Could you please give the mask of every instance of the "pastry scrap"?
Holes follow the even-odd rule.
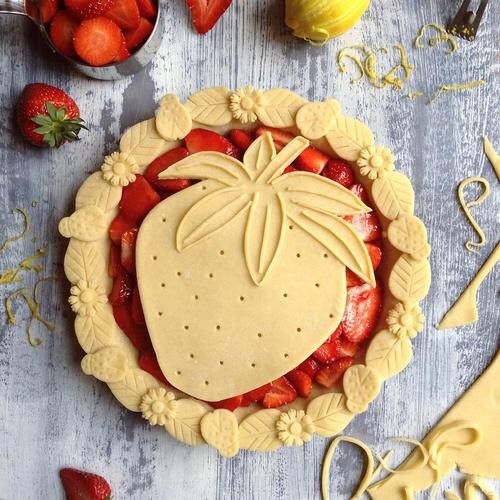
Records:
[[[415,196],[409,179],[395,171],[395,160],[389,149],[376,144],[371,130],[354,118],[343,116],[338,101],[310,102],[285,89],[258,90],[250,86],[241,89],[209,88],[190,96],[184,104],[174,95],[163,97],[156,117],[133,126],[122,137],[119,150],[106,157],[100,171],[89,176],[76,195],[76,212],[60,221],[59,231],[70,240],[65,259],[65,273],[72,285],[70,303],[76,315],[75,333],[85,353],[81,370],[106,383],[121,403],[188,445],[208,443],[225,456],[233,456],[242,448],[263,451],[306,443],[314,433],[327,437],[337,434],[376,397],[384,380],[402,371],[412,358],[412,340],[424,327],[419,303],[430,290],[429,247],[425,225],[413,215]],[[384,258],[389,262],[380,273],[379,266]]]
[[[488,158],[494,169],[498,179],[500,180],[500,155],[497,154],[488,138],[484,137],[483,139],[484,143],[484,149],[485,153]]]
[[[438,329],[442,329],[453,328],[467,325],[476,322],[479,318],[477,307],[477,293],[481,284],[495,266],[500,259],[500,244],[499,242],[488,258],[458,299],[445,315],[441,321],[437,326]]]

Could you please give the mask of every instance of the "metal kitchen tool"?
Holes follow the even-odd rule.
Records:
[[[151,34],[142,47],[125,61],[119,63],[98,67],[93,67],[73,58],[69,58],[60,53],[53,44],[46,29],[44,24],[40,20],[38,8],[28,0],[0,0],[0,14],[16,14],[25,16],[31,19],[39,28],[44,40],[53,52],[57,53],[67,61],[80,72],[92,78],[102,80],[117,80],[131,75],[136,73],[146,66],[151,60],[160,46],[164,31],[164,19],[161,4],[161,0],[158,3],[158,12],[154,28]]]
[[[468,8],[472,0],[464,0],[463,4],[455,17],[446,30],[451,34],[469,41],[473,41],[475,40],[478,28],[489,0],[481,0],[479,7],[475,13]]]

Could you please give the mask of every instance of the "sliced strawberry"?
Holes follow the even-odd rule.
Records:
[[[132,318],[130,304],[128,303],[123,304],[113,305],[113,312],[114,318],[119,327],[131,341],[135,348],[142,352],[152,352],[153,350],[147,329],[144,325],[139,325],[135,324]]]
[[[369,284],[348,288],[347,295],[347,302],[342,323],[345,338],[350,341],[358,343],[366,339],[372,332],[377,323],[382,305],[382,289],[380,284],[378,283],[376,288],[372,288]]]
[[[138,230],[134,228],[127,231],[122,234],[121,243],[121,263],[124,269],[129,273],[135,273],[135,249]]]
[[[164,375],[159,365],[155,352],[152,349],[147,351],[141,352],[138,362],[140,368],[150,374],[162,383],[166,385],[170,385],[170,384]]]
[[[366,247],[370,256],[370,257],[374,271],[377,269],[380,264],[382,257],[381,247],[377,244],[371,243],[365,243]],[[350,270],[347,269],[346,279],[347,287],[357,286],[361,285],[365,282]]]
[[[108,268],[108,275],[113,278],[118,277],[120,273],[124,273],[124,270],[121,264],[121,248],[115,245],[111,245],[110,250]]]
[[[369,200],[368,195],[364,187],[360,184],[353,184],[350,188],[350,189],[357,197],[361,199],[361,201],[367,205],[369,205]]]
[[[324,168],[329,161],[329,157],[324,153],[318,149],[312,146],[310,146],[303,151],[294,162],[294,167],[300,170],[314,173],[319,174]]]
[[[74,57],[76,53],[75,53],[73,45],[73,38],[74,32],[80,23],[67,11],[59,11],[54,17],[50,26],[50,36],[53,44],[61,53],[68,57]]]
[[[289,173],[296,172],[297,170],[297,169],[290,165],[291,166],[288,166],[284,169],[283,174],[283,175]]]
[[[371,242],[380,239],[381,235],[381,227],[377,215],[373,212],[363,213],[345,217],[345,220],[353,225],[365,242]],[[361,184],[354,184],[350,189],[353,193],[361,199],[365,204],[369,206],[368,194]]]
[[[142,17],[154,19],[156,17],[157,13],[157,8],[155,2],[152,0],[137,0],[137,4],[139,9],[140,14]]]
[[[205,129],[193,129],[185,138],[185,143],[186,147],[191,154],[208,151],[213,151],[222,153],[237,158],[239,157],[239,150],[230,141],[221,135]]]
[[[262,401],[265,396],[271,388],[271,384],[269,383],[260,387],[248,392],[243,395],[243,399],[240,406],[247,407],[251,404],[257,402]]]
[[[74,48],[78,56],[84,61],[93,66],[101,66],[109,63],[114,60],[121,48],[122,42],[122,34],[118,25],[111,20],[105,17],[94,17],[96,18],[85,19],[75,31],[73,39]]]
[[[133,228],[137,227],[135,222],[126,217],[120,213],[112,222],[109,229],[109,234],[110,238],[115,245],[121,246],[121,240],[123,233]]]
[[[58,10],[58,0],[40,0],[38,6],[39,4],[39,13],[41,22],[45,24],[51,21],[56,14]]]
[[[349,357],[344,357],[335,361],[331,364],[323,367],[318,371],[315,377],[315,382],[327,388],[331,388],[332,386],[340,381],[344,373],[353,363],[353,359]]]
[[[138,174],[135,181],[127,186],[123,189],[120,207],[124,216],[132,220],[137,221],[142,220],[160,201],[160,197],[143,176]]]
[[[267,132],[270,133],[275,143],[279,143],[283,146],[287,144],[292,141],[296,137],[291,133],[280,129],[262,126],[257,128],[255,132],[256,136],[258,137],[262,135]]]
[[[69,11],[77,17],[81,19],[96,17],[101,16],[111,7],[115,0],[64,0],[65,5]]]
[[[127,47],[127,42],[125,38],[125,36],[122,32],[122,37],[121,46],[119,51],[117,55],[115,56],[114,61],[115,62],[119,63],[124,61],[129,58],[131,54],[130,53]]]
[[[340,337],[343,333],[342,325],[340,323],[339,325],[336,329],[330,336],[327,340],[328,343],[332,342]]]
[[[281,377],[271,383],[271,388],[262,401],[263,408],[277,408],[292,402],[297,398],[297,393],[295,389],[285,377]]]
[[[208,402],[214,409],[224,409],[228,410],[232,412],[241,406],[243,399],[243,395],[239,395],[234,397],[223,400],[216,402]]]
[[[193,23],[197,32],[203,34],[211,30],[216,23],[230,5],[232,0],[187,0],[187,4],[191,11]]]
[[[320,174],[338,183],[347,188],[350,188],[354,184],[355,180],[354,174],[349,164],[343,160],[333,159],[329,159],[327,164]]]
[[[127,273],[122,272],[115,278],[111,292],[109,296],[109,301],[112,305],[116,305],[123,304],[129,300],[131,296],[133,288],[133,278]]]
[[[312,390],[312,378],[306,373],[298,369],[294,369],[285,376],[292,384],[300,397],[307,398]]]
[[[103,15],[107,18],[113,21],[123,30],[134,30],[138,27],[140,20],[140,14],[138,6],[135,0],[115,0],[111,6]]]
[[[132,292],[131,307],[131,315],[133,320],[135,324],[140,325],[145,325],[145,319],[143,311],[140,297],[138,288],[136,286]]]
[[[239,129],[232,129],[229,134],[229,138],[232,143],[242,152],[246,151],[253,141],[252,137],[249,132]]]
[[[311,356],[301,363],[297,368],[299,370],[309,375],[309,377],[314,378],[314,376],[320,367],[320,363],[312,356]]]
[[[153,30],[154,26],[147,18],[141,17],[138,24],[137,28],[130,30],[125,31],[125,36],[127,47],[130,50],[134,49],[140,45],[149,37]]]
[[[68,468],[60,469],[60,476],[66,495],[66,500],[110,500],[112,491],[109,484],[103,477],[96,474],[81,471],[76,469]]]
[[[188,179],[170,179],[164,180],[158,179],[158,175],[175,163],[187,157],[190,153],[183,147],[178,147],[167,152],[156,159],[150,164],[144,174],[144,176],[153,187],[159,190],[163,190],[175,192],[189,187],[192,183],[192,181]]]
[[[355,343],[348,340],[344,338],[340,338],[338,341],[338,349],[340,357],[354,357],[359,349],[359,343]]]
[[[339,348],[339,344],[338,339],[332,342],[327,342],[320,346],[312,355],[316,360],[323,364],[329,364],[340,357]]]

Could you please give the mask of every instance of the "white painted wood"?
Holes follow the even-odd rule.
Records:
[[[500,149],[499,100],[500,13],[497,0],[491,2],[476,43],[461,42],[459,52],[451,57],[438,49],[416,50],[409,47],[422,22],[445,22],[458,8],[459,0],[375,0],[360,24],[345,36],[317,49],[291,37],[284,26],[281,0],[237,0],[213,32],[203,37],[194,34],[183,0],[164,1],[167,20],[164,44],[151,66],[134,77],[113,83],[88,80],[70,69],[45,49],[35,28],[22,18],[0,18],[0,238],[17,230],[8,209],[20,206],[29,209],[33,224],[30,235],[38,238],[37,243],[18,243],[0,256],[0,271],[6,269],[42,243],[48,243],[47,270],[62,275],[61,262],[66,243],[57,236],[57,220],[71,212],[75,191],[89,172],[98,168],[104,154],[113,151],[124,128],[153,114],[157,100],[168,91],[184,97],[205,86],[220,85],[231,87],[252,83],[260,88],[286,86],[311,99],[338,98],[346,111],[372,126],[379,143],[392,147],[398,159],[398,168],[409,175],[418,193],[416,211],[429,227],[434,278],[431,293],[424,305],[428,328],[415,340],[415,359],[403,374],[387,383],[376,402],[346,430],[382,450],[386,438],[397,435],[421,437],[486,367],[498,347],[499,335],[498,268],[488,278],[479,292],[480,322],[464,329],[439,332],[433,328],[498,241],[499,189],[492,169],[482,153],[481,138],[484,133]],[[101,472],[112,483],[116,499],[318,499],[320,466],[327,441],[317,437],[302,449],[284,449],[272,454],[243,453],[229,461],[207,447],[189,448],[169,438],[163,430],[148,427],[140,417],[121,408],[102,384],[83,375],[78,367],[82,354],[74,338],[66,284],[57,283],[46,286],[43,314],[58,325],[54,333],[38,332],[45,343],[34,350],[25,340],[27,310],[19,310],[20,324],[7,327],[2,305],[0,315],[0,499],[12,500],[64,498],[56,472],[65,465]],[[82,141],[55,151],[31,149],[19,138],[13,122],[13,105],[24,84],[41,80],[67,89],[79,104],[92,132],[82,134]],[[364,82],[352,87],[349,76],[340,74],[335,62],[337,50],[352,43],[366,43],[374,47],[404,42],[416,70],[408,90],[433,94],[438,86],[485,78],[487,86],[443,97],[430,106],[403,98],[407,91],[377,90]],[[457,204],[455,190],[462,177],[481,174],[491,182],[493,194],[476,213],[490,241],[478,255],[467,253],[462,245],[472,232]],[[359,454],[345,447],[332,470],[333,498],[346,498],[359,474]],[[0,286],[2,303],[8,288]],[[31,199],[39,200],[38,208],[31,208]]]

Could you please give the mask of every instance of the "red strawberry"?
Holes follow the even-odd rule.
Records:
[[[207,151],[213,151],[222,153],[237,158],[239,157],[239,151],[230,141],[221,135],[205,129],[193,129],[185,138],[185,144],[190,154]]]
[[[127,231],[122,234],[121,243],[121,263],[124,269],[129,273],[135,273],[135,248],[138,230],[134,228]]]
[[[121,264],[121,248],[115,245],[111,245],[110,250],[109,260],[108,267],[108,275],[114,278],[118,276],[119,274],[124,272],[123,268]]]
[[[102,16],[111,6],[115,0],[64,0],[65,5],[69,11],[79,18],[82,19],[95,17]]]
[[[131,54],[130,53],[127,47],[127,42],[124,34],[122,32],[121,46],[119,51],[115,57],[113,62],[118,62],[116,63],[122,62],[129,58]]]
[[[229,134],[229,139],[236,147],[242,151],[246,151],[251,144],[253,140],[251,136],[247,131],[239,129],[232,129]]]
[[[74,57],[76,54],[73,45],[73,34],[80,23],[67,11],[59,11],[54,17],[50,26],[50,37],[55,47],[64,55],[68,57]]]
[[[118,25],[110,19],[101,16],[89,19],[85,19],[75,31],[73,41],[75,51],[80,58],[87,63],[93,66],[102,66],[114,61],[121,49],[122,45],[122,34]]]
[[[111,500],[111,489],[108,483],[103,477],[96,474],[85,472],[70,468],[65,468],[60,470],[60,475],[66,495],[66,500]]]
[[[121,241],[123,233],[133,228],[136,228],[136,223],[120,213],[112,222],[109,229],[109,236],[112,241],[115,245],[121,246]]]
[[[133,320],[135,324],[141,325],[145,324],[145,320],[143,311],[140,297],[138,288],[136,286],[132,292],[131,307],[131,315]]]
[[[297,171],[297,169],[290,165],[288,166],[287,166],[283,172],[283,175],[289,173]]]
[[[381,235],[381,227],[377,215],[373,212],[363,213],[345,217],[345,220],[353,225],[365,242],[371,242],[380,239]],[[366,204],[369,206],[369,200],[366,192],[362,185],[358,184],[354,184],[350,189],[357,196]]]
[[[154,188],[159,190],[174,191],[179,191],[188,187],[192,184],[192,181],[188,179],[168,179],[164,180],[158,179],[158,175],[172,165],[185,158],[190,154],[184,147],[178,147],[167,152],[156,159],[150,164],[144,174],[144,176]]]
[[[157,8],[153,0],[137,0],[137,4],[139,9],[140,14],[142,17],[154,19],[156,17],[157,13]]]
[[[300,170],[314,173],[318,174],[322,171],[329,160],[329,157],[324,153],[318,149],[312,146],[310,146],[303,151],[294,162],[294,167]]]
[[[133,279],[128,273],[122,272],[114,279],[113,286],[111,292],[109,296],[109,301],[112,305],[116,305],[123,304],[129,300],[131,296],[133,288]]]
[[[269,127],[262,126],[256,129],[255,133],[257,137],[262,135],[267,132],[270,133],[275,143],[280,143],[282,146],[287,144],[293,140],[295,136],[291,133],[283,130]]]
[[[203,34],[211,30],[216,23],[229,6],[232,0],[187,0],[187,4],[191,11],[193,23],[197,32]]]
[[[353,359],[349,357],[344,357],[335,361],[331,364],[323,367],[318,371],[315,377],[315,382],[325,387],[330,388],[335,384],[340,381],[344,373],[353,363]]]
[[[299,370],[305,373],[311,377],[312,379],[320,367],[320,365],[318,361],[312,356],[311,356],[301,363],[297,368]]]
[[[357,197],[361,199],[362,202],[368,205],[369,205],[369,200],[367,192],[364,187],[360,184],[355,184],[350,187],[350,189]]]
[[[338,341],[338,351],[340,357],[354,357],[359,349],[359,344],[350,341],[344,338],[340,338]]]
[[[36,146],[45,147],[58,147],[68,141],[76,141],[81,128],[86,129],[80,117],[80,113],[77,105],[65,92],[55,87],[42,83],[34,83],[26,86],[21,93],[17,106],[17,122],[23,137]]]
[[[263,408],[276,408],[292,402],[298,397],[295,389],[285,377],[280,377],[280,378],[272,382],[270,390],[265,396],[262,402]]]
[[[374,272],[380,264],[382,257],[382,253],[379,245],[371,243],[367,243],[365,244],[371,259]],[[358,276],[351,271],[352,270],[347,269],[346,279],[347,283],[347,287],[358,286],[364,283]]]
[[[380,283],[374,288],[367,284],[359,286],[348,288],[347,302],[342,323],[345,338],[350,341],[358,343],[366,339],[372,332],[378,320],[382,304],[382,291]]]
[[[39,0],[39,13],[41,22],[45,24],[51,21],[51,20],[56,14],[58,10],[58,0]]]
[[[339,348],[339,344],[338,339],[332,342],[327,342],[320,346],[312,355],[316,360],[323,364],[329,364],[340,357]]]
[[[341,336],[343,332],[342,326],[340,323],[336,330],[332,333],[326,342],[332,342],[337,339]]]
[[[107,18],[113,21],[123,30],[134,30],[138,27],[140,20],[140,14],[138,6],[135,0],[115,0],[111,6],[103,15]]]
[[[125,31],[125,36],[127,48],[131,50],[139,46],[149,37],[153,30],[154,26],[150,21],[145,18],[141,17],[138,24],[137,28],[130,30]]]
[[[349,164],[342,160],[334,159],[330,159],[325,167],[320,174],[338,183],[347,188],[351,187],[355,181],[354,174]]]
[[[240,406],[247,407],[251,404],[257,402],[262,401],[265,396],[271,388],[271,383],[262,386],[246,393],[243,395],[243,399]]]
[[[241,406],[243,399],[243,395],[239,395],[234,397],[223,400],[216,402],[208,402],[214,409],[225,409],[231,411],[231,412]]]
[[[310,376],[306,373],[298,369],[294,369],[285,376],[292,384],[300,397],[307,398],[312,390],[312,380]]]
[[[149,212],[155,206],[160,202],[160,197],[147,181],[142,175],[136,175],[136,180],[124,188],[123,191],[120,206],[124,216],[132,220],[137,221],[143,219]]]
[[[124,304],[113,305],[113,312],[114,318],[120,329],[122,330],[132,343],[136,349],[138,349],[141,353],[146,352],[152,352],[153,350],[151,342],[146,327],[143,325],[137,325],[132,318],[130,304],[126,303]]]
[[[152,375],[160,382],[166,385],[170,385],[168,381],[165,377],[158,363],[156,355],[152,349],[147,351],[141,352],[138,363],[140,368]]]

